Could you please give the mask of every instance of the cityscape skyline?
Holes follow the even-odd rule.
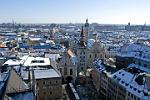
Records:
[[[150,18],[150,6],[149,8],[150,0],[145,0],[0,0],[0,76],[0,100],[150,100]]]
[[[46,0],[20,0],[22,1],[16,0],[11,1],[9,0],[2,0],[4,1],[0,1],[1,6],[0,7],[1,16],[0,17],[0,23],[7,22],[12,22],[12,19],[13,20],[18,23],[83,23],[87,17],[89,19],[90,23],[94,23],[94,22],[102,24],[126,24],[129,22],[132,24],[144,24],[145,22],[150,25],[150,13],[148,13],[150,9],[149,5],[150,1],[148,0],[114,0],[94,0],[90,1],[84,0],[52,0],[54,1]]]

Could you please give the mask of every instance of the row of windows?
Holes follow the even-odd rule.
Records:
[[[81,59],[80,62],[85,62],[85,59]]]
[[[81,54],[80,55],[84,54],[85,56],[85,52],[83,51],[79,53]]]
[[[128,91],[128,96],[134,99],[135,100],[140,100],[140,98],[136,97],[136,96],[129,92]],[[128,100],[129,100],[129,99],[128,98]]]
[[[86,57],[84,56],[80,56],[80,59],[84,59]]]
[[[85,63],[81,63],[80,66],[85,66]]]
[[[43,95],[47,95],[45,94],[49,92],[43,92]],[[52,95],[52,92],[50,90],[49,94]],[[38,95],[39,95],[39,94],[38,93]]]
[[[49,85],[53,83],[51,81],[47,82],[49,81],[43,81],[43,84],[42,85],[48,84],[46,85],[50,84]],[[38,87],[39,83],[38,81],[36,85],[37,85]],[[59,81],[55,81],[56,85],[58,82]],[[54,81],[53,82],[54,84]]]
[[[99,56],[96,54],[93,56],[96,58]],[[102,58],[103,56],[104,55],[100,55],[100,58]],[[92,58],[92,55],[88,56],[91,58]],[[107,58],[105,55],[104,57]]]
[[[97,58],[97,54],[95,54],[95,58]],[[93,55],[90,55],[90,59],[92,56]]]
[[[64,71],[64,75],[68,75],[67,68],[65,66]],[[70,69],[70,75],[73,75],[73,69]],[[60,73],[62,73],[62,69],[60,67]]]
[[[40,98],[39,96],[40,100],[47,100],[49,97],[49,100],[51,100],[53,98],[54,99],[52,96],[47,97],[45,96],[40,96]],[[56,96],[55,100],[60,100],[60,97],[58,96]],[[49,95],[52,95],[52,92],[49,92]],[[46,94],[46,92],[42,93],[45,94]],[[52,97],[52,98],[51,98],[51,97]]]

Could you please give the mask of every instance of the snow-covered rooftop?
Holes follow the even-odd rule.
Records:
[[[37,57],[28,57],[26,61],[24,62],[24,66],[45,66],[50,65],[50,61],[49,58]]]
[[[98,59],[93,62],[94,63],[94,67],[99,71],[104,71],[106,69],[104,65],[102,65],[102,61]]]
[[[14,95],[12,95],[8,97],[12,100],[34,100],[34,96],[33,92],[27,92],[29,91],[25,92],[20,93],[22,92],[19,93],[15,93]]]
[[[141,44],[131,44],[127,45],[123,47],[122,48],[120,53],[118,53],[119,56],[126,57],[132,57],[146,61],[148,61],[149,63],[150,59],[150,46],[146,46]]]
[[[104,63],[101,63],[103,62],[99,59],[98,59],[93,62],[95,69],[99,72],[104,72],[105,73],[110,77],[112,74],[113,73],[117,70],[113,67]]]
[[[4,64],[5,65],[10,65],[10,66],[23,64],[23,60],[16,60],[11,59],[7,60]]]
[[[140,98],[144,99],[145,100],[149,100],[150,98],[150,93],[149,88],[147,84],[150,84],[146,81],[146,77],[142,76],[141,77],[142,73],[139,73],[138,69],[134,69],[138,72],[137,73],[135,72],[133,73],[126,69],[127,70],[122,69],[118,71],[113,74],[112,75],[113,79],[114,79],[121,85],[126,88],[126,90]]]
[[[43,39],[39,38],[30,38],[32,37],[28,38],[32,41],[39,41]]]
[[[56,61],[60,56],[60,54],[56,53],[45,53],[45,57],[48,58],[49,58],[54,61]]]
[[[90,48],[91,48],[95,42],[95,39],[88,39],[87,45],[89,49]]]
[[[150,47],[143,44],[142,44],[132,43],[134,44],[124,45],[124,47],[122,47],[121,51],[124,52],[130,52],[137,51],[141,51],[145,52],[150,53]]]
[[[133,63],[129,65],[128,68],[134,68],[132,67],[138,68],[143,71],[147,73],[150,73],[150,68],[142,66],[141,66]]]
[[[42,69],[38,68],[40,69],[34,69],[33,72],[34,70],[34,75],[35,79],[39,79],[48,78],[61,77],[59,73],[54,69]],[[28,79],[28,75],[29,75],[27,70],[23,70],[21,76],[22,74],[23,79],[26,80]]]
[[[0,73],[0,90],[1,90],[5,83],[8,77],[8,73]]]

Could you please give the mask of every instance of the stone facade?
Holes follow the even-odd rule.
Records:
[[[97,90],[100,94],[102,96],[102,100],[126,100],[126,89],[124,88],[115,81],[108,75],[104,72],[98,72],[97,70],[93,70],[91,74],[93,82]]]
[[[58,68],[60,72],[63,77],[64,81],[68,81],[66,80],[68,77],[72,78],[72,82],[74,82],[77,76],[77,58],[74,53],[70,50],[66,50],[66,53],[65,51],[62,57],[58,63]]]
[[[62,89],[61,82],[61,78],[50,78],[46,79],[42,79],[36,80],[37,89],[39,90],[37,94],[37,100],[60,100],[62,97]]]
[[[104,47],[97,39],[96,41],[90,49],[88,49],[88,52],[87,57],[88,55],[87,59],[88,63],[87,61],[88,65],[87,63],[88,67],[92,67],[93,65],[93,61],[99,58],[100,59],[104,61],[105,59],[106,52]]]

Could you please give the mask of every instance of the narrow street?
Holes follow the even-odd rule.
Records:
[[[76,82],[79,84],[75,84],[77,85],[75,86],[78,93],[81,99],[82,100],[100,100],[100,96],[96,90],[91,79],[92,78],[86,77],[86,83],[85,84],[81,84],[80,82]],[[80,79],[76,80],[79,81],[80,81]]]
[[[66,91],[66,88],[67,84],[63,84],[62,86],[63,96],[63,100],[70,100],[68,95]]]

